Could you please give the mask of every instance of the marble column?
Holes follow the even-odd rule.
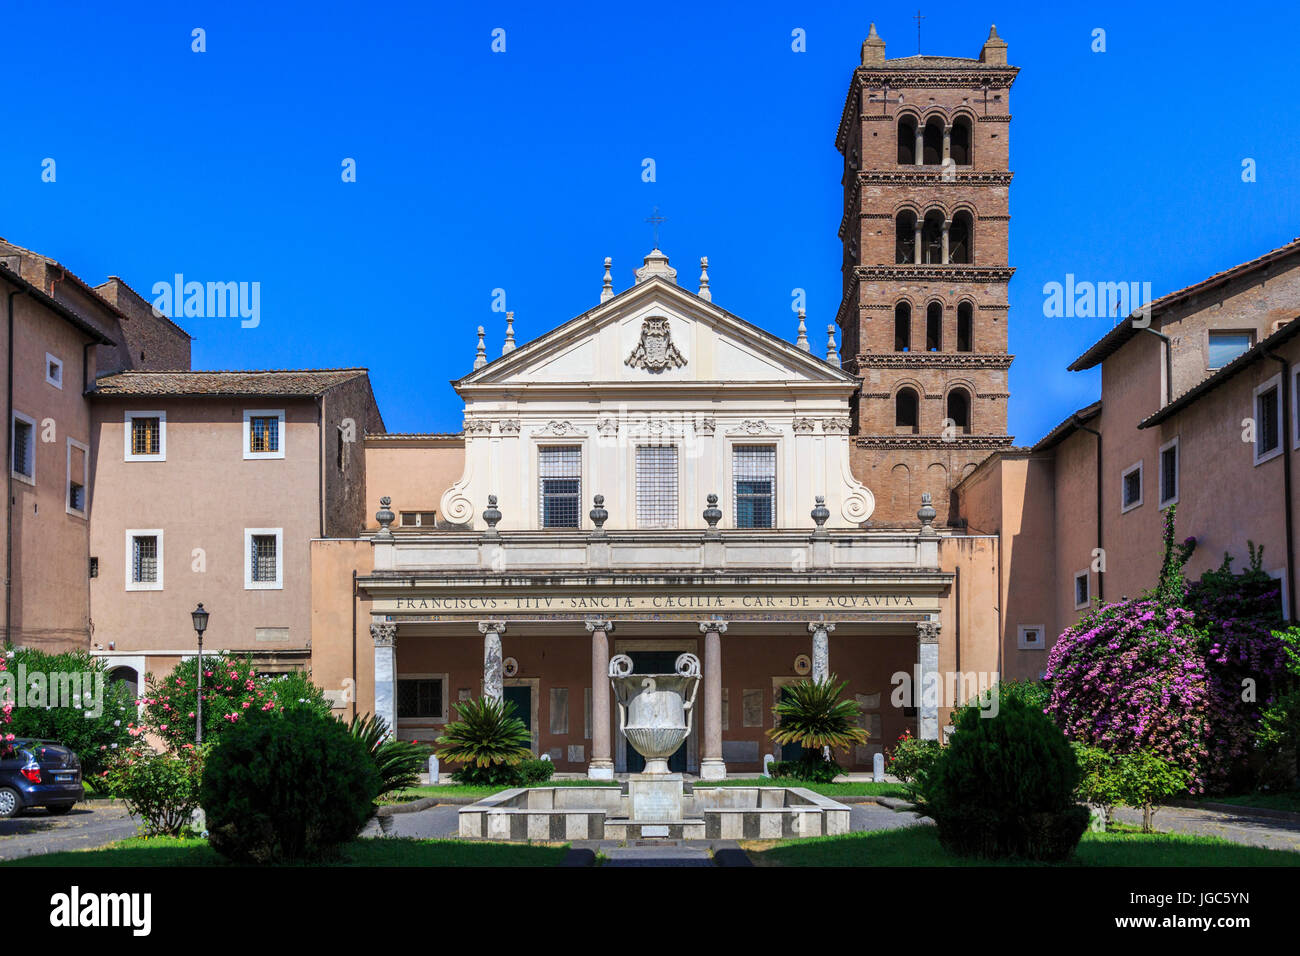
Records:
[[[915,134],[915,150],[914,165],[919,166],[924,165],[924,126],[918,118],[918,123]]]
[[[704,637],[704,707],[703,752],[700,769],[700,779],[726,779],[726,769],[722,754],[722,720],[721,699],[722,679],[720,635],[727,631],[727,623],[720,621],[705,621],[698,625]]]
[[[812,635],[812,678],[815,683],[825,683],[829,678],[830,673],[829,660],[829,633],[835,629],[836,624],[825,622],[814,622],[807,625],[808,630]]]
[[[938,716],[940,691],[942,679],[939,670],[939,642],[940,624],[934,620],[917,623],[918,649],[917,686],[914,690],[914,699],[916,703],[918,716],[918,738],[924,740],[939,740],[939,725]]]
[[[483,696],[499,701],[503,700],[503,662],[501,636],[506,631],[506,623],[502,621],[480,621],[477,627],[484,636],[484,659]]]
[[[951,158],[951,126],[945,125],[943,129],[942,140],[942,159],[944,163]]]
[[[944,264],[949,264],[949,237],[951,224],[951,220],[946,220],[942,223],[941,250],[941,262]]]
[[[923,259],[922,239],[923,231],[923,220],[918,216],[914,228],[914,264],[923,264]]]
[[[387,723],[390,734],[395,736],[397,727],[396,696],[397,669],[396,662],[396,623],[372,623],[370,629],[374,645],[374,713]]]
[[[612,759],[610,701],[611,687],[609,673],[609,633],[614,630],[614,622],[607,620],[586,621],[586,627],[591,636],[592,692],[591,696],[592,726],[591,758],[587,777],[594,780],[612,780],[614,776],[614,767]]]

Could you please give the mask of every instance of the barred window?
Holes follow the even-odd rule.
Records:
[[[776,453],[775,445],[740,445],[733,448],[733,467],[735,514],[735,520],[737,528],[774,528]]]
[[[83,485],[74,480],[70,480],[69,485],[69,493],[68,508],[77,512],[83,512],[86,510],[85,503],[85,489]]]
[[[636,473],[637,519],[640,528],[671,528],[676,526],[678,519],[678,456],[676,446],[638,446],[636,450]]]
[[[279,439],[280,435],[279,418],[275,416],[252,416],[249,421],[249,452],[254,453],[273,453],[279,451]]]
[[[251,578],[252,582],[275,582],[277,578],[277,568],[276,535],[250,535]]]
[[[401,511],[399,527],[405,528],[424,527],[432,528],[436,526],[436,515],[434,511]]]
[[[156,536],[134,536],[133,541],[133,554],[132,581],[137,584],[154,583],[158,582],[158,540]]]
[[[581,492],[581,446],[551,446],[539,448],[540,521],[543,528],[579,528]]]
[[[155,455],[160,454],[161,446],[161,425],[159,417],[132,417],[131,422],[132,455]]]
[[[15,474],[28,478],[32,478],[34,474],[34,428],[31,423],[15,417],[12,423],[12,469]]]
[[[444,690],[442,679],[398,679],[397,684],[397,718],[440,718],[444,716],[443,707]]]

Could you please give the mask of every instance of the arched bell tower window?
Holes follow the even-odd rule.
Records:
[[[915,165],[916,134],[917,126],[916,117],[909,115],[904,115],[899,119],[897,127],[897,161],[899,165]]]
[[[896,433],[917,433],[919,429],[919,404],[917,392],[913,388],[905,386],[898,391],[895,398],[895,419]]]
[[[896,264],[909,264],[915,262],[916,215],[913,211],[905,209],[897,214],[896,221]]]
[[[908,302],[899,302],[895,308],[894,347],[895,351],[902,352],[910,351],[911,337],[911,308]]]
[[[973,306],[969,301],[959,303],[957,311],[957,352],[974,352],[973,333]]]
[[[950,129],[950,157],[956,165],[963,166],[973,165],[972,151],[972,136],[970,118],[960,114],[954,121]]]
[[[946,408],[948,417],[959,431],[965,434],[970,434],[971,430],[970,397],[966,389],[958,387],[951,390],[948,395]]]
[[[963,210],[956,213],[953,217],[949,232],[949,262],[956,264],[969,264],[973,262],[972,218],[969,212]]]
[[[942,305],[938,302],[932,302],[927,306],[926,323],[926,351],[933,352],[941,351],[942,345]]]
[[[943,156],[944,122],[940,117],[934,116],[926,122],[923,133],[923,165],[941,165]]]

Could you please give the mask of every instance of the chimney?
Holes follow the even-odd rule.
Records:
[[[996,31],[996,25],[992,25],[989,36],[980,52],[979,60],[984,63],[995,66],[1006,66],[1008,62],[1007,55],[1007,43],[999,37]]]
[[[875,24],[871,23],[869,34],[861,46],[861,66],[866,67],[884,67],[886,43],[877,34]]]

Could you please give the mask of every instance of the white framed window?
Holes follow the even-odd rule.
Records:
[[[152,461],[166,461],[166,411],[126,411],[124,418],[124,460],[129,462]]]
[[[279,528],[254,528],[244,530],[245,578],[244,587],[250,590],[283,589],[283,530]]]
[[[1018,630],[1018,648],[1024,650],[1043,650],[1046,645],[1044,628],[1040,625],[1019,625]]]
[[[1217,370],[1227,365],[1254,346],[1254,330],[1208,330],[1207,364],[1209,371]]]
[[[127,591],[163,590],[164,572],[164,533],[162,529],[128,529],[125,533],[125,583]]]
[[[775,527],[776,445],[735,445],[732,450],[732,460],[735,527],[747,529]]]
[[[61,390],[63,387],[63,377],[64,365],[62,360],[46,351],[45,356],[45,379],[47,383]]]
[[[582,448],[578,445],[540,446],[538,450],[539,500],[539,520],[542,528],[576,528],[580,527]]]
[[[65,504],[67,513],[82,518],[86,518],[88,505],[88,465],[89,449],[87,445],[72,438],[67,438],[67,494]]]
[[[1280,372],[1256,388],[1253,395],[1255,435],[1254,452],[1254,464],[1258,465],[1277,457],[1282,452],[1281,415],[1281,377]]]
[[[1086,608],[1091,604],[1090,581],[1090,573],[1087,569],[1074,574],[1074,608],[1078,610]]]
[[[12,477],[30,485],[35,485],[35,469],[36,423],[35,418],[14,410],[11,425],[11,445]]]
[[[636,446],[635,454],[637,523],[639,528],[675,528],[678,523],[678,452],[676,446],[656,445]]]
[[[417,673],[400,675],[396,682],[396,714],[400,723],[443,723],[449,720],[448,674]]]
[[[246,409],[243,414],[243,458],[251,460],[262,459],[285,459],[285,437],[284,418],[285,414],[283,409]]]
[[[1180,457],[1179,439],[1176,437],[1160,447],[1158,460],[1159,464],[1158,484],[1159,488],[1159,504],[1162,509],[1177,502],[1179,494]]]
[[[1121,514],[1143,505],[1143,466],[1141,460],[1122,472],[1121,481]]]

